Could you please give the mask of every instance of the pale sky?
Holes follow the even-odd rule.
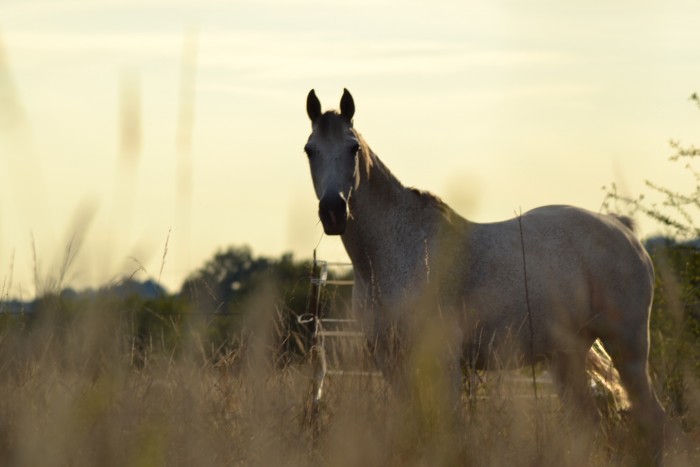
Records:
[[[305,95],[314,87],[325,108],[337,108],[343,87],[350,89],[356,104],[355,125],[378,155],[405,184],[433,191],[468,218],[481,222],[501,220],[543,204],[568,203],[598,211],[603,200],[602,186],[613,182],[630,195],[642,192],[645,178],[683,189],[692,182],[679,165],[668,162],[670,138],[700,145],[700,112],[687,98],[700,90],[700,1],[640,1],[454,1],[154,0],[0,0],[0,164],[0,278],[11,295],[33,296],[35,263],[42,282],[57,276],[72,237],[75,258],[65,282],[77,287],[99,284],[142,267],[174,292],[187,274],[203,264],[218,249],[248,243],[257,254],[277,256],[286,250],[306,259],[320,240],[319,256],[333,260],[344,257],[339,238],[323,237],[303,147],[310,130],[305,110]],[[644,235],[659,230],[652,223],[642,222]],[[119,161],[130,155],[131,165]]]

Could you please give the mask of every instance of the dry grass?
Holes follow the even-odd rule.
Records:
[[[380,376],[328,377],[321,413],[320,434],[315,439],[309,418],[310,372],[306,363],[277,368],[272,363],[267,326],[257,323],[257,334],[245,350],[211,359],[205,356],[200,339],[201,331],[191,327],[183,350],[176,355],[154,342],[136,358],[129,331],[115,306],[106,301],[68,323],[47,315],[41,322],[6,328],[0,339],[0,465],[28,466],[289,465],[573,465],[638,465],[636,434],[621,417],[608,417],[601,428],[589,430],[576,418],[562,412],[557,401],[542,390],[538,399],[524,397],[532,388],[494,375],[466,393],[458,416],[444,403],[449,398],[428,378],[415,377],[413,396],[396,395]],[[678,429],[669,435],[667,465],[699,465],[698,432],[682,433]]]
[[[5,465],[29,466],[134,465],[232,465],[269,464],[270,460],[303,459],[305,443],[299,443],[300,426],[308,383],[306,376],[292,368],[273,370],[264,366],[253,367],[254,356],[241,366],[232,355],[212,360],[203,359],[192,338],[191,349],[176,357],[153,345],[137,360],[133,354],[129,335],[119,321],[116,310],[106,307],[65,326],[50,321],[26,328],[6,329],[0,344],[0,464]]]

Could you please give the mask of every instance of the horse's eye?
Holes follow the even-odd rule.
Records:
[[[359,150],[360,149],[360,145],[357,143],[356,143],[352,146],[351,150],[352,154],[356,154]]]

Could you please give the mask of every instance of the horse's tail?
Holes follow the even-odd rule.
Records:
[[[636,233],[637,227],[636,222],[631,217],[622,215],[614,214],[610,214],[610,215],[631,231]]]
[[[627,394],[621,383],[619,374],[613,365],[612,359],[604,348],[600,340],[596,339],[588,353],[586,364],[587,371],[591,379],[594,393],[596,400],[602,400],[606,403],[607,407],[613,409],[615,412],[629,409],[630,403]]]

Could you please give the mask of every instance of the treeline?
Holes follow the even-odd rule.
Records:
[[[252,338],[261,338],[277,366],[306,357],[310,339],[310,324],[299,319],[307,310],[310,287],[311,261],[295,260],[290,253],[277,258],[255,256],[249,247],[231,247],[219,252],[186,279],[179,292],[169,294],[154,281],[140,282],[129,277],[101,289],[78,292],[71,289],[50,292],[29,303],[7,301],[0,304],[0,332],[31,333],[38,329],[52,330],[58,336],[85,319],[100,320],[114,327],[113,331],[123,336],[124,351],[131,352],[135,364],[140,364],[152,353],[163,353],[175,355],[194,346],[196,351],[207,358],[240,357]]]

